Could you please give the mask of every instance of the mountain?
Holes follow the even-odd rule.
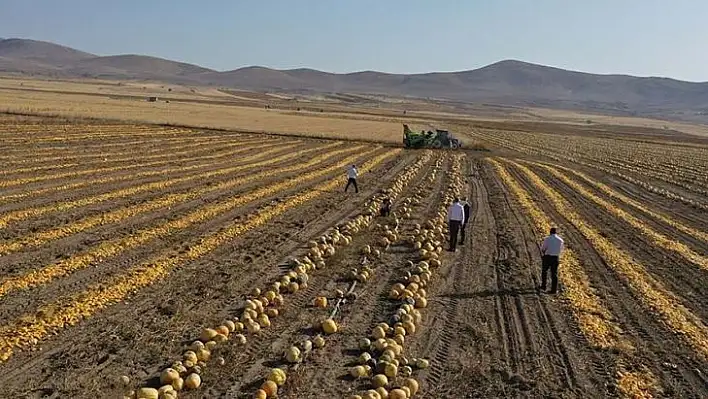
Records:
[[[183,83],[192,82],[191,76],[213,71],[209,69],[190,64],[172,61],[161,58],[130,54],[132,55],[123,55],[88,58],[74,63],[63,70],[63,72],[72,75],[99,77],[118,79],[131,79],[136,78],[141,79],[162,80]]]
[[[26,39],[0,39],[0,57],[12,60],[23,60],[40,64],[50,67],[62,67],[87,59],[96,57],[95,55],[52,43]]]
[[[669,78],[590,74],[512,60],[504,60],[478,69],[458,72],[437,72],[417,74],[392,74],[372,71],[338,74],[303,68],[284,70],[255,66],[228,71],[217,71],[196,65],[141,55],[99,56],[52,43],[25,39],[0,39],[0,72],[20,73],[61,77],[94,77],[108,79],[127,79],[148,80],[179,84],[212,85],[229,88],[259,91],[371,94],[447,99],[456,101],[493,103],[502,105],[531,106],[600,112],[621,115],[638,115],[708,122],[708,83],[685,82]]]

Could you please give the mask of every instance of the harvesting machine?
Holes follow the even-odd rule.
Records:
[[[449,131],[445,130],[435,129],[435,131],[429,130],[427,132],[423,130],[419,133],[411,131],[407,124],[403,124],[404,135],[403,140],[404,146],[407,148],[447,148],[456,149],[461,147],[460,141],[452,136]]]

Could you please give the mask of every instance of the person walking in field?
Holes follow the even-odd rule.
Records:
[[[459,198],[455,197],[452,203],[448,209],[448,213],[447,218],[448,218],[449,234],[449,251],[454,252],[456,251],[457,237],[458,233],[462,224],[465,219],[465,213],[464,208],[462,204],[460,204]]]
[[[564,241],[561,237],[557,235],[557,229],[554,227],[550,229],[550,236],[545,237],[540,247],[542,258],[542,268],[540,289],[545,292],[546,288],[547,275],[550,269],[551,287],[549,293],[553,294],[557,293],[558,285],[558,269],[560,256],[564,248]]]
[[[382,204],[380,210],[380,216],[382,217],[386,217],[390,215],[391,209],[392,204],[390,198],[387,197],[383,199]]]
[[[470,215],[470,205],[465,195],[460,202],[463,207],[464,213],[464,219],[460,228],[460,240],[459,245],[464,245],[464,241],[466,236],[466,227],[469,221]]]
[[[345,187],[345,192],[346,192],[349,186],[353,184],[356,193],[358,193],[357,179],[358,175],[358,171],[355,165],[351,165],[348,169],[347,173],[348,179],[347,183]]]

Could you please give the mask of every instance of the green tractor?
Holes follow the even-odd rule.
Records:
[[[445,130],[435,129],[435,131],[427,131],[423,130],[419,133],[413,132],[406,123],[403,125],[404,133],[403,143],[406,148],[446,148],[457,149],[462,147],[461,142],[452,136],[449,131]]]

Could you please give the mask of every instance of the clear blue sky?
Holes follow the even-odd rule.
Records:
[[[220,70],[229,70],[248,65],[260,65],[278,68],[307,67],[334,72],[373,70],[401,73],[466,70],[509,58],[589,72],[663,76],[696,81],[708,81],[708,0],[308,0],[170,0],[0,0],[0,37],[18,37],[51,41],[101,55],[128,53],[146,54],[193,63]]]

